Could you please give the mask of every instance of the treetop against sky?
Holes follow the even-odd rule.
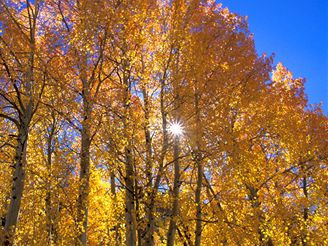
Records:
[[[269,54],[274,53],[276,62],[281,61],[291,70],[296,77],[304,77],[306,81],[305,91],[307,92],[310,103],[323,103],[323,108],[326,114],[328,113],[328,28],[328,2],[325,0],[315,0],[311,1],[301,0],[293,0],[285,1],[281,0],[273,1],[249,0],[238,1],[234,0],[222,0],[223,6],[227,7],[233,11],[243,15],[248,16],[250,30],[254,33],[256,46],[259,53],[265,52]]]

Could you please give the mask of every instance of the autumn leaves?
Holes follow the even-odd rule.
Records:
[[[318,106],[308,107],[302,79],[297,79],[280,63],[273,69],[271,57],[258,56],[245,19],[222,8],[213,1],[156,1],[152,0],[122,1],[0,1],[2,32],[0,36],[0,158],[1,202],[0,213],[2,218],[1,239],[4,245],[192,245],[323,245],[327,231],[327,119]]]

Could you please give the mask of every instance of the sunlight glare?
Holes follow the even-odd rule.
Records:
[[[182,123],[176,122],[172,122],[174,123],[171,123],[169,127],[169,131],[172,135],[177,136],[181,136],[183,133],[183,128],[181,124]]]

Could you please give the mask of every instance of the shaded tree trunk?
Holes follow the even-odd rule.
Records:
[[[167,246],[173,246],[174,244],[176,231],[177,229],[177,223],[176,223],[178,212],[179,214],[179,199],[180,179],[180,172],[179,151],[179,136],[175,136],[174,143],[174,176],[173,197],[172,208],[171,213],[169,227],[167,235]]]
[[[137,228],[136,223],[135,197],[135,175],[133,163],[133,158],[131,138],[130,129],[131,122],[130,121],[130,116],[131,92],[131,85],[129,75],[128,67],[128,63],[125,59],[123,66],[123,73],[124,95],[124,110],[125,110],[123,118],[124,134],[125,139],[127,143],[124,150],[125,160],[125,187],[126,191],[125,196],[125,211],[126,233],[126,246],[132,246],[136,245],[137,236],[136,232]]]
[[[29,127],[35,108],[33,95],[34,83],[34,72],[35,48],[35,42],[36,20],[38,13],[38,1],[35,2],[35,13],[33,17],[30,17],[30,44],[29,42],[30,49],[25,77],[24,92],[28,99],[27,105],[21,107],[21,112],[16,112],[20,115],[19,122],[16,151],[15,156],[15,161],[12,182],[13,180],[9,208],[7,212],[4,230],[5,228],[5,245],[10,245],[14,243],[14,237],[23,193],[25,176],[25,170],[27,163],[27,144],[29,132]],[[24,93],[17,92],[19,97]]]
[[[8,211],[6,216],[4,230],[5,228],[5,240],[4,245],[13,245],[14,241],[14,237],[22,198],[24,186],[25,176],[25,171],[27,163],[26,154],[28,135],[29,130],[28,128],[31,116],[31,113],[29,113],[29,118],[27,115],[21,123],[20,128],[18,134],[16,151],[15,156],[15,161],[12,181],[13,181],[9,207]],[[28,107],[31,108],[31,105]]]
[[[160,81],[160,109],[162,121],[162,147],[159,160],[159,165],[158,172],[155,178],[153,186],[149,199],[149,204],[147,212],[147,225],[145,239],[146,240],[145,245],[154,246],[154,236],[153,236],[155,228],[155,219],[154,215],[155,201],[162,175],[163,175],[165,158],[168,147],[167,116],[165,101],[165,83],[167,76],[167,71],[171,61],[171,55],[168,60],[167,64],[164,69],[163,77]]]
[[[87,236],[88,214],[88,200],[89,190],[90,168],[90,148],[91,142],[89,132],[85,127],[83,127],[81,136],[82,136],[81,150],[80,171],[80,182],[78,202],[78,215],[77,219],[79,230],[78,240],[81,245],[87,245]]]
[[[125,165],[126,171],[125,183],[126,189],[125,203],[126,209],[125,217],[126,221],[126,244],[127,246],[131,246],[136,245],[136,222],[134,191],[134,177],[133,160],[131,150],[131,146],[129,146],[125,148],[125,153],[126,161]]]
[[[308,184],[306,175],[304,175],[302,181],[302,185],[303,195],[304,195],[307,200],[308,198],[308,190],[307,186]],[[304,246],[308,246],[309,244],[308,240],[306,239],[307,237],[307,229],[306,227],[302,233],[302,245]],[[308,218],[308,214],[309,210],[307,206],[304,206],[303,213],[303,219],[305,223],[307,222]],[[304,173],[304,168],[302,168],[303,170]]]
[[[146,154],[146,177],[147,181],[146,188],[147,195],[146,199],[146,220],[147,222],[144,234],[144,237],[142,241],[142,245],[154,245],[153,238],[154,224],[152,198],[151,200],[152,194],[153,183],[152,170],[152,146],[150,128],[150,114],[149,97],[145,87],[143,88],[144,106],[144,118],[145,120],[144,127]]]
[[[116,188],[115,179],[115,175],[113,170],[111,170],[110,173],[110,184],[111,194],[114,196],[116,196]]]
[[[179,213],[179,200],[180,184],[181,186],[180,179],[180,163],[179,159],[180,149],[180,141],[178,133],[174,138],[173,146],[174,170],[174,179],[172,196],[173,196],[169,226],[167,234],[167,246],[173,246],[175,241],[175,236],[177,228],[177,217]],[[174,109],[173,116],[175,121],[179,123],[180,117],[180,112],[179,112],[181,100],[179,92],[179,83],[178,85],[179,80],[176,80],[173,84],[173,89],[175,92],[175,97],[173,103]],[[180,58],[179,47],[176,47],[176,58],[174,62],[175,69],[172,70],[173,76],[179,73],[180,69]]]
[[[54,143],[53,143],[55,131],[55,127],[56,122],[55,117],[56,116],[52,115],[52,122],[48,131],[47,142],[47,164],[48,176],[47,183],[46,204],[46,216],[47,220],[46,225],[47,223],[48,244],[50,245],[54,244],[56,245],[57,234],[56,229],[54,223],[54,219],[52,211],[53,211],[52,206],[53,208],[52,193],[52,155],[54,151]]]
[[[202,223],[202,217],[201,196],[202,183],[203,173],[203,169],[201,151],[200,141],[201,141],[202,134],[200,134],[201,129],[200,126],[200,116],[199,99],[199,95],[196,91],[195,95],[195,99],[194,102],[196,117],[196,130],[195,128],[196,134],[196,149],[194,150],[195,156],[194,156],[197,169],[197,179],[195,195],[196,211],[196,218],[195,239],[195,246],[199,246],[201,245]]]
[[[90,169],[90,157],[91,135],[90,130],[92,106],[91,99],[90,87],[86,72],[87,66],[87,60],[86,55],[83,55],[82,61],[83,63],[81,67],[82,88],[83,110],[83,116],[81,134],[80,166],[80,174],[79,181],[80,179],[79,194],[77,208],[78,208],[77,215],[77,220],[79,231],[77,239],[79,244],[86,246],[87,244],[87,238],[88,216],[88,201],[89,191]]]
[[[271,238],[270,237],[266,239],[264,234],[262,228],[261,228],[264,222],[263,212],[262,211],[260,207],[261,203],[259,200],[258,193],[259,189],[256,188],[250,185],[246,185],[247,188],[249,192],[249,198],[251,202],[252,206],[252,207],[255,211],[255,213],[257,216],[258,221],[259,225],[257,230],[259,237],[260,245],[263,246],[273,246],[273,243]]]
[[[202,216],[201,199],[202,179],[203,168],[202,163],[200,159],[199,154],[196,154],[197,176],[197,184],[195,193],[196,213],[196,220],[195,239],[195,246],[200,246],[201,244],[202,224]]]
[[[111,166],[110,175],[110,187],[111,193],[115,203],[117,202],[116,195],[116,191],[115,174],[113,169]],[[115,224],[112,229],[115,231],[115,245],[117,245],[117,246],[121,245],[121,238],[119,232],[119,228],[118,224]]]

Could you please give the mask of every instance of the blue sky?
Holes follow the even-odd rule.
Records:
[[[328,0],[225,0],[221,0],[223,7],[227,7],[233,12],[248,16],[249,29],[254,35],[257,50],[260,55],[265,51],[268,55],[275,52],[275,63],[281,61],[288,69],[292,71],[295,77],[306,77],[305,89],[310,103],[316,103],[323,102],[323,107],[326,115],[328,112],[328,29]]]

